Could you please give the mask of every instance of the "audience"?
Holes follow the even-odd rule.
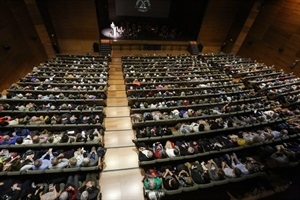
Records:
[[[299,141],[291,141],[287,139],[298,134],[300,126],[298,100],[299,78],[276,71],[271,67],[230,55],[226,56],[221,54],[195,57],[185,55],[177,56],[129,56],[122,58],[124,75],[132,114],[131,116],[137,139],[133,141],[137,148],[139,161],[146,164],[157,160],[167,165],[158,170],[150,169],[143,180],[144,187],[147,191],[174,190],[186,187],[245,176],[266,170],[261,161],[272,160],[281,166],[299,162]],[[3,149],[0,153],[0,163],[1,171],[27,171],[88,167],[98,166],[106,151],[102,143],[104,127],[96,128],[92,127],[84,129],[79,125],[101,125],[104,119],[103,108],[93,103],[84,103],[76,100],[91,100],[106,99],[108,75],[108,63],[92,57],[57,59],[43,63],[16,84],[12,85],[6,95],[1,96],[0,109],[3,114],[0,118],[0,124],[4,129],[0,131],[0,145],[22,147],[22,145],[62,145],[62,148],[30,150],[22,152]],[[99,191],[95,177],[88,175],[84,180],[77,174],[72,174],[64,181],[64,187],[60,186],[59,181],[53,181],[47,190],[43,185],[33,187],[27,182],[0,182],[0,190],[10,199],[20,199],[22,190],[26,190],[29,196],[42,199],[97,199]],[[248,155],[238,158],[231,148],[238,150],[253,145],[261,145],[259,161]],[[46,125],[53,127],[58,125],[75,126],[67,130],[44,130],[31,128]],[[164,27],[159,34],[158,26],[154,28],[162,38],[174,37],[175,30]],[[139,34],[140,28],[136,26],[126,28],[124,33],[129,37]],[[84,146],[73,149],[67,146],[79,143],[97,142],[88,148]],[[175,158],[179,163],[164,163]],[[201,155],[206,152],[211,153],[208,158]],[[273,142],[279,140],[286,141],[275,145]],[[236,81],[232,77],[242,77],[241,81]],[[264,148],[266,143],[271,144],[270,148]],[[184,162],[188,157],[192,162]],[[282,107],[284,103],[288,103],[286,108]],[[215,152],[222,154],[219,158]],[[293,120],[285,120],[293,116]],[[289,107],[293,102],[295,107]]]

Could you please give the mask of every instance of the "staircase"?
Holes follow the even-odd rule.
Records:
[[[121,56],[117,57],[113,51],[111,61],[109,65],[109,77],[108,81],[109,85],[107,96],[107,105],[105,108],[106,117],[104,121],[106,130],[105,131],[104,142],[107,149],[103,166],[103,170],[101,174],[100,182],[102,195],[102,200],[131,200],[144,199],[143,190],[143,185],[140,181],[144,178],[138,164],[138,158],[135,146],[132,142],[134,138],[134,133],[132,126],[130,115],[130,107],[128,106],[128,102],[125,83],[122,68]],[[134,184],[134,191],[132,188]]]

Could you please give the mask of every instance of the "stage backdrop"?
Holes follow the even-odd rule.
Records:
[[[169,16],[170,6],[171,0],[140,0],[140,4],[142,1],[147,2],[151,2],[150,3],[151,6],[149,10],[145,12],[141,12],[136,8],[137,2],[139,0],[115,0],[116,6],[116,15],[119,16],[126,16],[141,17],[168,18]],[[148,5],[147,3],[145,4]]]

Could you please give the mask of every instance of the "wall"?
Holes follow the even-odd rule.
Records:
[[[97,17],[96,11],[95,0],[63,0],[65,1],[57,0],[48,0],[45,2],[47,5],[49,14],[51,18],[56,33],[56,37],[58,40],[59,46],[62,53],[82,53],[88,53],[93,51],[93,42],[99,41],[99,35]]]
[[[209,0],[207,6],[202,24],[198,35],[197,42],[202,44],[203,48],[202,53],[220,52],[222,45],[226,40],[228,44],[231,38],[233,43],[238,35],[238,33],[241,29],[243,24],[251,9],[253,2],[248,0],[243,1],[237,0]],[[230,44],[227,45],[230,46]]]
[[[0,17],[0,64],[1,68],[0,79],[0,92],[10,87],[11,83],[16,82],[22,77],[32,70],[32,68],[47,59],[44,49],[33,24],[27,10],[26,6],[22,0],[0,0],[0,12],[4,17]]]
[[[268,65],[274,65],[278,69],[283,69],[287,72],[293,72],[299,76],[300,76],[300,62],[295,68],[291,69],[290,66],[294,63],[296,59],[300,59],[300,0],[275,0],[271,1],[267,1],[259,7],[260,11],[241,48],[237,55],[244,57],[248,57],[264,63]]]

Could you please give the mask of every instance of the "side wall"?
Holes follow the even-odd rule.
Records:
[[[260,11],[242,46],[237,54],[243,57],[248,57],[264,63],[268,65],[274,65],[278,69],[283,69],[287,72],[293,72],[298,76],[300,76],[300,63],[293,68],[291,67],[295,61],[300,59],[300,4],[299,0],[276,0],[272,1],[268,1],[260,7]]]
[[[93,52],[93,42],[99,41],[99,34],[95,1],[96,0],[63,0],[65,1],[57,0],[47,0],[46,2],[51,19],[57,35],[55,36],[57,37],[61,52],[65,54],[68,53],[70,54],[89,53]]]
[[[0,92],[8,88],[12,82],[16,82],[27,73],[31,71],[33,67],[46,60],[47,58],[44,49],[37,33],[31,19],[23,0],[17,0],[13,1],[7,0],[0,0],[0,11],[1,15],[6,17],[0,17],[0,67],[1,71],[0,76]]]
[[[222,51],[228,53],[228,52],[237,38],[240,31],[253,5],[254,1],[226,0],[209,0],[207,6],[202,24],[198,35],[197,42],[203,44],[203,53],[213,53]],[[226,48],[221,46],[226,42]]]

